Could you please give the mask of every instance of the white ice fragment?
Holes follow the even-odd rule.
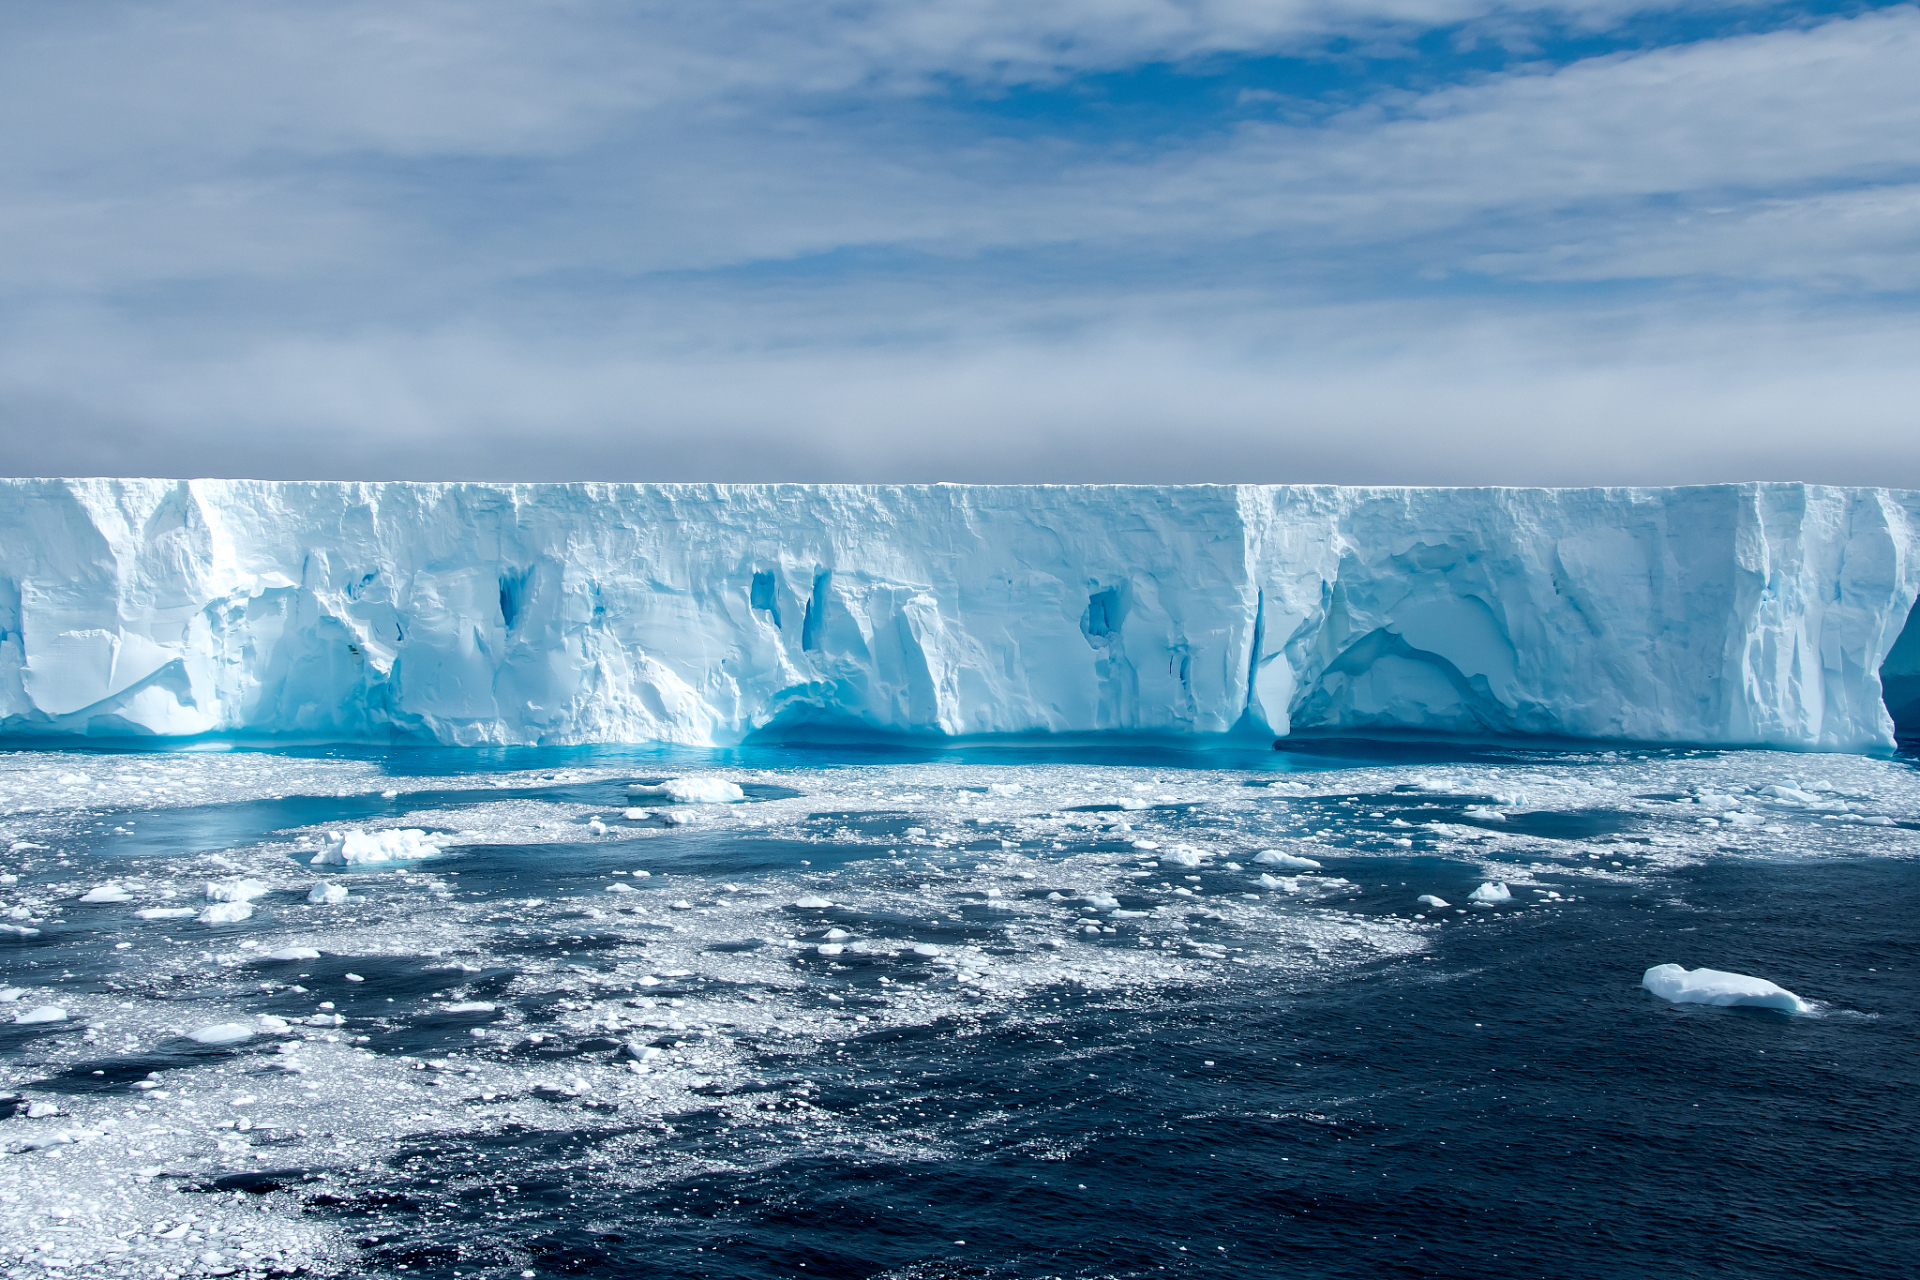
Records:
[[[1769,1008],[1795,1014],[1808,1012],[1810,1005],[1798,996],[1765,979],[1705,968],[1688,971],[1681,965],[1669,963],[1649,968],[1643,975],[1642,987],[1668,1002],[1729,1006]]]
[[[658,785],[633,784],[629,786],[629,797],[664,797],[675,804],[722,804],[737,803],[745,800],[745,792],[736,784],[713,775],[670,779]]]
[[[818,953],[825,956],[839,956],[845,949],[843,945],[836,943],[824,943],[817,947]]]
[[[1290,869],[1309,870],[1319,870],[1323,864],[1315,860],[1286,853],[1273,849],[1267,849],[1259,852],[1253,859],[1254,863],[1261,865],[1279,866]]]
[[[631,877],[637,879],[651,878],[651,872],[647,870],[636,870],[629,873]]]
[[[12,1021],[16,1024],[34,1024],[66,1021],[69,1015],[63,1007],[45,1005],[17,1014]]]
[[[334,885],[324,881],[318,881],[312,886],[307,897],[308,903],[316,905],[335,905],[345,902],[348,896],[348,890],[343,886]]]
[[[237,879],[223,882],[211,882],[207,885],[206,897],[209,902],[243,903],[251,901],[269,892],[269,886],[257,879]]]
[[[827,899],[816,895],[807,895],[798,899],[793,903],[794,907],[804,909],[823,909],[833,907],[833,903]]]
[[[265,953],[262,958],[277,961],[294,961],[319,959],[321,954],[317,949],[304,947],[287,947]]]
[[[672,910],[684,911],[693,909],[693,905],[689,900],[677,900],[669,905]]]
[[[625,883],[613,883],[605,886],[605,892],[629,894],[638,892],[630,885]]]
[[[210,905],[200,912],[198,918],[200,923],[211,925],[234,923],[248,919],[255,913],[251,903],[243,902],[220,902]]]
[[[911,950],[914,955],[927,958],[937,957],[942,954],[941,949],[933,944],[920,943],[912,946]]]
[[[1162,852],[1159,856],[1159,861],[1162,867],[1197,869],[1203,865],[1203,857],[1199,852],[1188,846],[1177,846],[1170,851]]]
[[[141,910],[135,913],[136,917],[145,920],[181,919],[191,917],[197,914],[196,910],[192,908],[150,908]]]
[[[835,928],[829,930],[825,936],[826,940],[832,942],[841,942],[847,940],[851,936],[846,930]]]
[[[673,826],[694,825],[697,821],[697,815],[691,812],[672,810],[666,810],[660,815],[664,821]]]
[[[1264,873],[1252,882],[1269,891],[1277,890],[1286,892],[1290,894],[1300,892],[1300,886],[1297,878],[1277,878],[1268,873]]]
[[[1084,898],[1088,905],[1099,911],[1110,911],[1117,910],[1120,905],[1118,899],[1111,895],[1101,894],[1094,894]]]
[[[623,810],[623,817],[630,821],[641,821],[647,819],[650,815],[650,811],[644,808],[630,807]]]
[[[1137,839],[1131,842],[1131,847],[1137,850],[1146,851],[1154,851],[1161,848],[1160,844],[1153,841],[1142,839]]]
[[[1023,788],[1021,784],[1015,783],[989,783],[988,792],[993,795],[1000,796],[1016,796],[1022,793]]]
[[[605,836],[608,832],[608,828],[603,821],[596,819],[589,822],[586,828],[589,833],[596,836]]]
[[[478,1001],[470,1001],[448,1004],[441,1012],[458,1014],[479,1013],[490,1013],[495,1011],[496,1007],[493,1003]]]
[[[105,904],[122,903],[132,900],[132,895],[117,882],[108,882],[89,891],[79,897],[78,902],[89,904]]]
[[[0,990],[0,1002],[16,1002],[26,993],[26,989],[17,987],[8,987]]]
[[[311,859],[310,866],[377,864],[410,861],[437,856],[441,851],[439,844],[421,829],[382,829],[371,833],[358,829],[348,829],[330,834],[323,849]]]
[[[226,1045],[239,1043],[253,1038],[254,1030],[246,1024],[236,1022],[206,1025],[188,1033],[188,1038],[202,1044],[213,1045]]]
[[[364,976],[352,972],[348,972],[343,974],[344,979],[348,982],[353,983],[361,983],[365,981]]]
[[[1511,900],[1512,894],[1503,882],[1483,882],[1468,895],[1469,900],[1478,903],[1490,903]]]
[[[1437,909],[1448,908],[1451,904],[1434,894],[1424,894],[1417,897],[1417,902],[1421,905]]]

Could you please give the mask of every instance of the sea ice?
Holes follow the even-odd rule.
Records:
[[[68,1016],[67,1010],[57,1006],[48,1005],[37,1007],[16,1015],[12,1021],[16,1024],[32,1024],[58,1022],[67,1020]]]
[[[238,879],[224,882],[210,882],[206,889],[207,901],[235,903],[249,902],[269,892],[269,886],[256,879]]]
[[[319,959],[321,954],[318,950],[306,947],[286,947],[265,953],[263,958],[278,961],[293,961]]]
[[[188,1038],[202,1044],[219,1046],[239,1043],[252,1038],[255,1033],[252,1028],[245,1024],[236,1022],[207,1025],[188,1032]]]
[[[441,847],[421,829],[384,829],[370,833],[359,829],[349,829],[328,835],[325,848],[311,859],[310,866],[377,864],[419,860],[439,855]]]
[[[308,903],[316,905],[337,905],[346,901],[348,897],[348,890],[343,886],[336,885],[323,881],[317,881],[311,888],[307,896]]]
[[[1316,860],[1286,853],[1273,849],[1265,849],[1254,856],[1253,862],[1260,865],[1277,866],[1290,869],[1309,870],[1321,870],[1322,864]]]
[[[631,784],[628,789],[630,798],[644,797],[665,797],[676,804],[728,804],[745,800],[745,793],[737,784],[720,778],[708,776],[669,779],[659,785]]]
[[[1688,971],[1681,965],[1669,963],[1649,968],[1643,976],[1642,986],[1660,998],[1675,1003],[1693,1003],[1717,1006],[1760,1007],[1796,1014],[1808,1012],[1810,1005],[1798,996],[1766,979],[1704,968]]]
[[[132,894],[116,882],[109,882],[93,889],[79,897],[78,901],[87,904],[111,904],[122,903],[132,900]]]
[[[1506,884],[1499,882],[1483,882],[1468,895],[1469,900],[1476,903],[1493,903],[1511,900],[1512,895]]]
[[[212,925],[234,923],[250,919],[254,913],[254,907],[248,902],[220,902],[207,907],[200,912],[198,918],[200,923]]]
[[[183,919],[195,916],[198,912],[193,908],[148,908],[135,912],[136,917],[145,920]]]
[[[1442,909],[1450,907],[1450,903],[1436,895],[1424,894],[1417,898],[1418,904],[1435,909]]]

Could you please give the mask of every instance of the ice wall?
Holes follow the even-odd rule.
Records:
[[[450,742],[727,741],[809,725],[909,734],[1335,732],[1426,731],[1858,748],[1892,743],[1879,675],[1920,587],[1920,493],[1763,484],[1667,490],[1447,490],[1232,486],[1088,487],[360,484],[129,480],[0,480],[0,734],[222,736]]]

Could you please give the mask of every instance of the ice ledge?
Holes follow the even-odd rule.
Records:
[[[1880,676],[1904,691],[1920,631],[1898,646],[1920,583],[1920,493],[1783,484],[1585,490],[1278,487],[526,485],[47,479],[0,481],[0,734],[397,740],[452,743],[727,742],[783,728],[921,735],[1403,732],[1876,750],[1894,742]]]

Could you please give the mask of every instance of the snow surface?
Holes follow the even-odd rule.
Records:
[[[726,744],[770,728],[948,735],[1113,731],[1167,734],[1410,730],[1854,749],[1893,742],[1879,674],[1916,600],[1920,493],[1783,484],[1604,490],[1352,489],[1314,486],[1052,487],[378,484],[46,479],[0,481],[0,731],[18,735],[218,735],[475,743],[627,741]]]
[[[1668,963],[1650,968],[1644,973],[1642,986],[1657,996],[1672,1003],[1694,1003],[1707,1005],[1769,1008],[1795,1014],[1808,1012],[1810,1005],[1798,996],[1765,979],[1705,968],[1688,971],[1682,965]]]

